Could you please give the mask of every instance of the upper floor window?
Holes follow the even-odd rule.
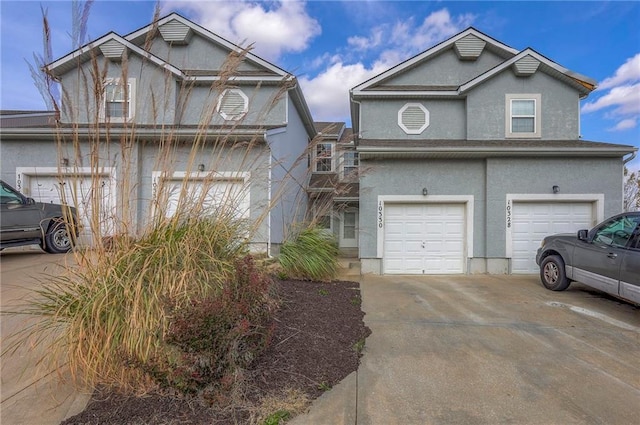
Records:
[[[329,172],[333,171],[333,157],[334,147],[333,143],[322,142],[316,144],[314,154],[314,171],[319,172]]]
[[[343,177],[347,177],[351,175],[352,176],[356,174],[359,166],[359,159],[358,152],[354,151],[345,151],[343,154],[342,169],[343,167]]]
[[[506,128],[505,130],[507,138],[537,138],[541,137],[541,94],[506,94]]]
[[[128,79],[125,81],[121,79],[110,79],[106,81],[104,88],[104,102],[103,119],[110,121],[125,121],[132,118],[135,107],[135,79]]]
[[[248,97],[239,89],[227,89],[219,96],[217,107],[217,112],[226,120],[238,120],[244,117],[248,110]]]

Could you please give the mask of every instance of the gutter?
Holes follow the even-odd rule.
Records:
[[[631,153],[631,156],[623,160],[623,165],[625,165],[636,157],[637,153],[637,149]]]

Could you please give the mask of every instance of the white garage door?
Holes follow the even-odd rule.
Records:
[[[593,204],[589,202],[557,202],[553,203],[543,202],[514,202],[512,220],[512,273],[519,274],[537,273],[539,269],[535,262],[536,253],[544,236],[560,233],[573,233],[580,229],[590,228],[593,224]]]
[[[225,209],[232,208],[234,216],[240,218],[249,218],[250,202],[249,189],[247,184],[241,179],[217,179],[213,181],[201,180],[192,180],[188,182],[186,189],[183,194],[183,180],[172,179],[167,182],[168,198],[168,203],[166,213],[167,217],[174,216],[179,206],[182,208],[195,208],[195,211],[201,211],[205,214],[214,212],[221,207]]]
[[[385,209],[384,252],[384,273],[391,274],[456,274],[464,272],[465,209],[463,204],[386,204]]]
[[[40,202],[51,203],[65,203],[76,207],[83,226],[79,241],[84,244],[92,244],[92,220],[98,220],[102,236],[112,235],[114,228],[114,220],[116,212],[115,203],[115,190],[108,177],[97,178],[92,186],[92,180],[91,176],[77,177],[40,176],[34,175],[28,177],[29,196]],[[97,214],[92,211],[98,209]]]

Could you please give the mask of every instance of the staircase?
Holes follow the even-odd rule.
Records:
[[[337,278],[341,280],[356,280],[360,278],[361,271],[360,262],[357,258],[343,258],[345,257],[339,259],[338,275]]]

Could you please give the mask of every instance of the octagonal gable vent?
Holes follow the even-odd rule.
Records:
[[[226,120],[237,120],[243,117],[246,113],[248,109],[248,98],[240,89],[230,89],[224,91],[220,97],[218,102],[217,109],[221,116]]]
[[[408,103],[401,108],[398,113],[398,124],[406,134],[421,134],[429,125],[429,112],[421,103]]]
[[[456,53],[461,60],[468,60],[473,61],[477,59],[480,55],[484,49],[486,42],[479,38],[471,34],[470,34],[458,40],[454,44],[454,46]]]
[[[536,59],[531,56],[527,55],[513,64],[513,68],[514,72],[517,76],[529,76],[534,74],[537,70],[540,64],[540,61]]]
[[[125,50],[126,46],[115,40],[110,40],[98,46],[100,49],[104,57],[110,59],[108,60],[117,61],[121,60]]]
[[[178,44],[187,44],[192,36],[192,31],[190,27],[174,19],[159,27],[159,31],[165,41],[169,43]]]

